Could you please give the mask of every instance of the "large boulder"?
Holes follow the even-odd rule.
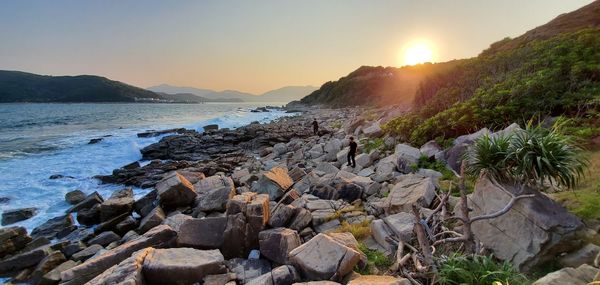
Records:
[[[360,275],[351,279],[346,285],[411,285],[412,283],[407,279],[403,278],[399,278],[391,276],[371,275]]]
[[[194,185],[194,189],[198,194],[207,193],[215,189],[224,188],[228,188],[235,192],[235,187],[233,179],[229,177],[220,175],[213,175],[197,181]]]
[[[40,237],[44,237],[48,239],[52,239],[56,237],[59,233],[65,235],[73,231],[75,227],[73,219],[71,215],[63,215],[48,220],[44,223],[37,227],[32,230],[31,235],[34,238]]]
[[[75,205],[83,201],[86,197],[85,193],[80,190],[74,190],[65,194],[65,201],[72,205]]]
[[[261,254],[268,259],[279,264],[288,264],[288,254],[294,249],[301,245],[301,241],[300,237],[296,231],[286,228],[277,228],[263,231],[259,235],[259,242]]]
[[[95,205],[98,204],[102,203],[104,201],[103,199],[98,192],[94,192],[89,195],[83,200],[70,208],[67,211],[67,213],[76,212],[82,209],[86,209],[90,208]]]
[[[315,144],[308,152],[308,157],[314,159],[319,157],[323,155],[324,153],[324,149],[322,144]]]
[[[420,207],[429,207],[436,195],[435,189],[435,185],[432,179],[428,177],[422,177],[415,175],[407,175],[403,180],[394,185],[384,203],[384,210],[389,215],[401,212],[412,212],[412,205],[416,205]]]
[[[270,262],[265,259],[250,259],[234,258],[227,261],[228,268],[236,275],[239,284],[247,284],[252,280],[270,272],[271,272],[271,267]]]
[[[311,280],[340,280],[346,275],[351,272],[360,259],[360,253],[353,249],[341,244],[325,234],[319,234],[309,241],[298,247],[289,253],[289,259],[294,266],[299,270],[306,279]]]
[[[409,145],[405,144],[398,144],[395,148],[395,154],[397,158],[396,164],[399,171],[405,173],[410,173],[412,170],[412,166],[417,164],[421,154],[420,150]]]
[[[169,248],[167,249],[156,249],[148,253],[143,263],[143,274],[147,284],[193,284],[202,281],[205,276],[209,275],[225,273],[227,271],[224,262],[224,256],[217,250],[200,250],[189,248]]]
[[[27,230],[23,227],[5,227],[0,229],[0,258],[13,253],[22,249],[26,247],[26,245],[33,239],[27,234]]]
[[[191,204],[194,200],[197,195],[192,184],[184,177],[176,172],[174,172],[156,184],[156,188],[158,192],[158,197],[161,204],[167,207],[171,207],[186,206]]]
[[[414,235],[413,229],[415,222],[415,215],[408,213],[403,212],[387,216],[382,219],[375,220],[371,222],[371,230],[373,238],[383,247],[386,249],[391,249],[390,244],[386,241],[386,237],[393,236],[408,244],[413,239]]]
[[[160,206],[157,206],[141,220],[138,229],[139,234],[144,233],[154,227],[159,225],[163,222],[165,218],[165,214],[163,210]]]
[[[443,151],[441,147],[435,140],[431,140],[426,143],[419,149],[421,154],[428,157],[429,158],[434,158],[439,157],[440,153]]]
[[[562,252],[568,252],[572,247],[578,244],[573,242],[575,234],[583,225],[581,221],[558,204],[546,196],[530,189],[525,189],[523,193],[534,193],[535,197],[518,200],[509,212],[496,218],[472,223],[472,229],[475,237],[479,240],[499,258],[510,261],[520,269],[526,271],[537,265],[553,260]],[[501,189],[498,185],[485,178],[480,178],[477,183],[474,192],[471,196],[470,207],[473,208],[472,217],[495,212],[503,208],[511,198],[506,191],[517,192],[513,187],[505,186]]]
[[[197,219],[195,218],[187,220],[179,227],[177,238],[177,242],[180,246],[187,247],[191,247],[201,249],[215,249],[219,248],[223,245],[224,237],[224,232],[227,225],[227,217],[208,217],[210,218]]]
[[[61,273],[61,277],[64,285],[84,284],[106,270],[114,265],[119,263],[129,257],[135,252],[146,247],[159,247],[169,242],[176,236],[176,232],[172,230],[169,226],[164,225],[160,225],[150,230],[141,236],[125,243],[85,262]]]
[[[195,204],[195,209],[199,211],[207,212],[214,211],[224,211],[226,207],[228,200],[236,194],[235,188],[227,186],[223,186],[207,191],[209,192],[199,194],[196,199]]]
[[[358,155],[355,158],[356,165],[360,166],[362,168],[368,167],[370,166],[372,162],[370,154],[362,153]]]
[[[234,196],[229,202],[227,206],[227,225],[223,234],[224,234],[222,252],[227,258],[247,256],[250,251],[259,247],[258,234],[264,229],[269,219],[269,196],[266,194],[258,194],[251,192],[247,192],[242,194]]]
[[[269,171],[260,176],[258,181],[252,185],[252,190],[257,193],[268,194],[271,200],[276,200],[283,196],[287,190],[291,187],[294,182],[288,174],[287,169],[282,167],[274,167]]]
[[[119,284],[132,284],[130,285],[146,284],[142,274],[143,264],[144,260],[149,253],[154,251],[155,249],[151,247],[146,248],[136,252],[130,257],[115,265],[114,265],[85,284],[90,285]]]
[[[90,245],[97,244],[102,246],[106,246],[113,242],[118,241],[122,238],[121,237],[115,233],[111,231],[106,231],[89,240],[89,241],[86,243]]]
[[[37,208],[31,207],[29,208],[24,208],[9,210],[7,210],[2,213],[2,217],[1,224],[3,226],[13,224],[30,218],[37,214]]]
[[[362,130],[363,133],[368,137],[380,137],[383,132],[383,130],[382,130],[379,122],[374,122],[374,123],[367,127]]]
[[[43,259],[48,256],[49,250],[48,246],[42,246],[34,249],[13,255],[0,261],[0,274],[4,274],[24,269],[33,266],[37,264]]]
[[[592,282],[594,278],[598,271],[598,269],[592,266],[584,264],[576,268],[569,267],[561,269],[557,271],[550,273],[534,282],[533,285],[583,285],[594,284],[590,282]]]
[[[392,155],[380,160],[376,166],[375,173],[372,177],[373,180],[377,182],[383,182],[389,180],[391,180],[394,176],[394,172],[396,169],[396,161],[395,161],[397,157],[396,155]]]
[[[120,190],[116,191],[111,195],[109,199],[105,200],[100,206],[100,211],[101,221],[106,221],[111,219],[124,213],[129,213],[132,211],[134,202],[133,192],[131,188],[127,188]]]
[[[276,156],[280,156],[286,153],[287,153],[288,150],[286,144],[284,143],[278,143],[273,146],[273,152],[275,155]]]
[[[337,159],[337,155],[340,150],[341,150],[342,146],[342,142],[338,139],[335,138],[330,140],[324,145],[325,159],[327,161],[333,161]]]

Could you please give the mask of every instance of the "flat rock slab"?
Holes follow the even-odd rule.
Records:
[[[189,248],[171,248],[167,249],[156,249],[148,254],[145,259],[143,265],[143,272],[145,279],[148,284],[191,284],[202,281],[205,276],[224,273],[227,271],[224,265],[224,258],[219,250],[200,250]]]
[[[131,256],[118,264],[111,267],[87,283],[87,285],[121,284],[134,285],[145,284],[142,273],[142,267],[144,259],[149,253],[154,251],[154,248],[149,247],[136,252]]]
[[[224,232],[226,228],[228,217],[214,217],[199,219],[194,218],[186,220],[179,228],[177,242],[180,246],[191,247],[201,249],[215,249],[219,248],[223,245],[224,237]]]
[[[393,187],[385,201],[384,206],[385,211],[388,215],[403,212],[412,212],[412,205],[416,205],[420,207],[429,207],[429,206],[435,197],[435,184],[431,178],[426,178],[415,175],[406,175],[408,176],[399,182]]]
[[[352,271],[354,267],[360,260],[360,253],[336,241],[332,238],[323,234],[319,234],[293,251],[289,255],[289,259],[294,266],[302,272],[303,276],[310,280],[340,280],[346,275]]]
[[[411,283],[408,279],[402,278],[398,278],[390,276],[366,275],[361,275],[349,281],[346,285],[411,285]]]

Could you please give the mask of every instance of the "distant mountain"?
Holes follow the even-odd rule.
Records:
[[[227,99],[223,98],[215,99],[210,99],[190,93],[181,93],[171,94],[160,92],[156,92],[162,97],[167,100],[170,100],[175,102],[186,103],[194,103],[217,102],[242,102],[242,100],[235,98]]]
[[[161,96],[153,92],[117,81],[110,80],[104,77],[88,75],[70,76],[52,76],[40,75],[17,71],[10,71],[0,70],[0,103],[17,102],[136,102],[136,100],[147,101],[156,101],[164,99]]]
[[[221,100],[225,99],[229,100],[238,99],[247,102],[288,102],[299,99],[307,95],[318,88],[311,86],[292,86],[284,87],[258,95],[232,90],[216,91],[208,89],[203,89],[191,87],[181,87],[164,84],[159,85],[147,88],[149,90],[156,92],[171,94],[185,93],[192,94],[213,100]]]

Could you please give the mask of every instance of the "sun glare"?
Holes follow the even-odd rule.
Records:
[[[404,50],[404,56],[403,65],[413,65],[427,62],[431,62],[433,57],[433,52],[429,44],[422,42],[415,42],[406,46]]]

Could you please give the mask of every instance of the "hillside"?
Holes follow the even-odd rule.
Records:
[[[433,64],[429,63],[412,66],[407,66],[399,68],[391,67],[375,67],[363,66],[336,81],[330,81],[324,84],[317,90],[300,100],[301,103],[311,105],[321,104],[333,107],[340,107],[356,105],[369,105],[384,106],[392,104],[410,104],[412,101],[419,84],[426,76],[442,71],[458,63],[454,61],[440,64]]]
[[[0,71],[0,103],[17,102],[135,102],[136,98],[140,98],[143,100],[162,99],[159,95],[153,92],[102,77],[89,75],[71,76],[48,76],[16,71]]]
[[[316,87],[310,86],[288,86],[266,92],[259,95],[232,90],[217,91],[208,89],[204,89],[192,87],[181,87],[164,84],[163,84],[146,88],[149,90],[162,93],[171,94],[185,93],[203,97],[209,100],[236,102],[287,102],[300,99],[316,89]]]
[[[218,102],[244,102],[240,99],[233,98],[229,99],[224,98],[222,99],[210,99],[190,93],[180,93],[170,94],[161,92],[157,92],[160,96],[166,100],[168,100],[180,103],[195,103]]]

